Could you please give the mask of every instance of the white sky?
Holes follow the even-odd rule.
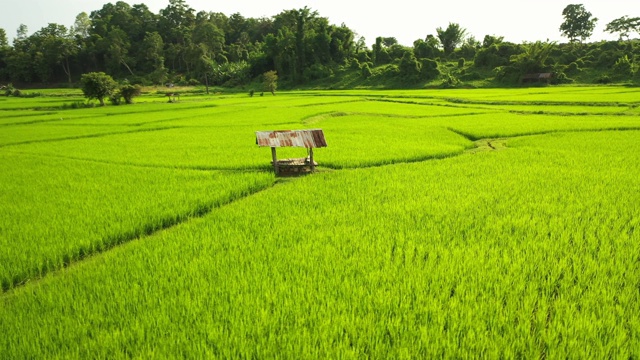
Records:
[[[358,34],[365,37],[368,46],[374,43],[377,36],[396,37],[401,45],[411,46],[415,39],[423,39],[429,34],[435,34],[437,26],[446,28],[449,22],[458,23],[479,41],[486,35],[504,36],[505,40],[517,43],[541,40],[566,42],[566,38],[561,37],[558,28],[563,21],[562,10],[569,4],[581,4],[599,20],[590,41],[618,39],[616,35],[604,33],[604,28],[608,22],[623,15],[640,16],[640,0],[579,0],[575,1],[541,0],[452,0],[424,1],[409,0],[352,2],[333,0],[230,0],[222,1],[200,0],[187,0],[188,5],[197,11],[219,12],[229,15],[237,12],[247,18],[271,17],[285,10],[298,9],[306,6],[318,12],[320,16],[328,18],[330,23],[339,25],[343,23]],[[4,28],[11,43],[20,24],[28,25],[29,35],[52,22],[71,27],[77,14],[100,9],[105,3],[118,1],[96,0],[0,0],[0,28]],[[145,3],[154,14],[168,5],[169,0],[125,0],[131,5]]]

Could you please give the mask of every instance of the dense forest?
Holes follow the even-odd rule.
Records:
[[[238,13],[228,16],[222,13],[197,11],[189,6],[185,0],[169,0],[167,6],[155,14],[144,4],[129,5],[125,2],[108,3],[98,10],[78,14],[72,27],[52,23],[31,34],[23,24],[19,27],[13,44],[9,44],[5,29],[0,29],[0,83],[11,83],[23,86],[76,84],[83,73],[104,72],[121,81],[144,85],[174,84],[187,85],[205,84],[214,86],[241,87],[260,80],[262,74],[275,69],[281,82],[290,87],[315,86],[336,87],[371,86],[416,87],[433,85],[446,86],[465,86],[499,84],[516,84],[533,79],[529,74],[546,73],[553,74],[544,81],[556,83],[606,83],[611,82],[640,83],[640,41],[633,36],[640,33],[640,18],[621,17],[608,24],[606,31],[620,35],[618,41],[587,43],[597,20],[581,5],[568,5],[563,12],[565,22],[559,25],[559,31],[569,40],[565,43],[539,42],[518,44],[507,42],[499,35],[487,35],[481,40],[468,36],[461,24],[449,23],[448,27],[435,29],[434,33],[414,42],[412,47],[400,45],[394,37],[378,37],[369,49],[365,40],[344,24],[336,26],[310,8],[286,10],[270,18],[246,18]]]

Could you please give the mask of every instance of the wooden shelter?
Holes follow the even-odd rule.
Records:
[[[520,79],[521,83],[538,82],[544,82],[548,83],[554,78],[554,74],[552,73],[530,73],[532,74],[527,74],[523,75]]]
[[[314,160],[313,149],[327,146],[322,129],[311,129],[309,130],[292,130],[256,131],[256,144],[262,147],[270,147],[272,154],[272,162],[276,175],[294,175],[314,171],[317,164]],[[300,158],[277,160],[276,148],[279,147],[299,147],[308,149],[308,157],[304,158]]]

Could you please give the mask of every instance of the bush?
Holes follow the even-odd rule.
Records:
[[[632,62],[626,54],[625,55],[619,58],[616,62],[613,67],[613,70],[616,74],[621,75],[627,77],[627,76],[632,77],[634,73],[634,67]]]
[[[458,61],[458,68],[463,68],[465,64],[465,60],[464,58],[460,58]]]
[[[81,77],[81,88],[84,94],[89,100],[94,99],[98,100],[103,107],[104,103],[104,98],[112,96],[116,90],[117,85],[113,78],[103,72],[94,72],[90,73],[84,74]]]
[[[461,84],[460,80],[456,77],[453,75],[449,73],[442,75],[442,79],[441,86],[443,88],[451,88],[456,87]]]
[[[362,77],[366,79],[372,76],[372,71],[368,62],[367,64],[366,62],[362,65],[361,70]]]
[[[329,77],[333,75],[333,71],[328,67],[317,63],[312,65],[308,68],[304,70],[304,76],[306,79],[313,80],[321,79]]]
[[[437,78],[437,77],[441,75],[441,73],[438,67],[438,63],[436,60],[426,59],[421,59],[421,73],[422,77],[428,80]]]
[[[132,104],[133,102],[133,98],[139,96],[141,93],[141,87],[138,85],[132,85],[126,84],[121,87],[119,91],[120,94],[127,104]]]
[[[579,61],[574,61],[576,62],[571,62],[567,67],[565,71],[570,74],[577,74],[581,72],[582,72]]]

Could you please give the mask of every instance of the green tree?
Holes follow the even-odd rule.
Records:
[[[278,76],[276,71],[272,70],[268,71],[263,74],[263,82],[265,90],[269,91],[274,95],[277,88],[277,84]]]
[[[466,34],[466,29],[462,28],[459,24],[455,23],[449,23],[448,27],[445,30],[440,27],[436,29],[438,38],[443,46],[444,51],[447,56],[451,54],[456,48],[456,47],[462,43]]]
[[[63,70],[69,83],[72,83],[71,72],[71,58],[77,54],[78,49],[71,33],[62,25],[50,23],[48,26],[43,28],[31,36],[32,42],[38,50],[35,55],[35,59],[42,59],[37,62],[40,75],[42,81],[47,81],[54,67],[59,65]]]
[[[28,37],[28,27],[24,24],[20,24],[16,32],[16,37],[14,41],[19,41],[26,40]]]
[[[117,84],[112,77],[102,72],[93,72],[91,73],[83,74],[81,77],[81,89],[83,92],[84,96],[90,100],[95,99],[100,102],[101,106],[105,106],[104,99],[113,95],[117,88]]]
[[[439,41],[437,38],[430,34],[424,40],[420,39],[414,41],[413,45],[414,49],[413,50],[415,55],[417,59],[422,59],[426,58],[433,59],[441,55],[441,51],[439,48]]]
[[[383,37],[382,39],[382,43],[383,43],[385,47],[390,47],[399,43],[395,37]]]
[[[156,84],[161,84],[166,80],[167,72],[164,62],[164,43],[162,38],[158,32],[148,32],[145,37],[141,45],[144,50],[140,53],[143,57],[141,63],[144,64],[143,70],[149,74],[148,76],[151,81]]]
[[[562,35],[569,38],[570,42],[574,42],[578,41],[582,42],[590,37],[592,34],[598,19],[592,16],[592,14],[586,10],[582,4],[570,4],[565,7],[562,13],[564,20],[559,29]]]
[[[365,37],[361,36],[360,36],[357,41],[355,45],[355,52],[358,53],[363,52],[367,50],[366,40]]]
[[[606,25],[605,31],[611,33],[619,33],[619,39],[622,40],[625,38],[629,39],[629,32],[635,32],[640,34],[640,17],[629,18],[628,16],[624,16],[613,20]]]
[[[419,78],[421,67],[414,54],[413,51],[410,50],[405,52],[400,61],[398,68],[400,73],[407,81],[412,82],[417,81]]]
[[[517,81],[523,75],[533,73],[539,73],[548,71],[552,67],[548,64],[548,60],[556,44],[552,42],[538,42],[527,44],[528,43],[523,44],[523,51],[516,55],[511,56],[509,65],[503,68],[502,77]]]
[[[485,36],[482,43],[482,48],[487,48],[493,45],[498,45],[504,42],[504,38],[503,36],[485,35]]]
[[[5,48],[9,46],[7,37],[6,32],[3,28],[0,28],[0,48]]]
[[[139,96],[141,93],[141,87],[138,85],[134,85],[126,84],[122,86],[121,86],[119,90],[119,95],[125,100],[126,104],[132,104],[133,102],[133,98]]]
[[[0,27],[0,81],[8,79],[7,68],[7,63],[6,61],[11,49],[9,45],[6,33],[4,29]]]
[[[73,25],[70,32],[75,36],[80,39],[87,39],[90,35],[92,23],[91,20],[86,12],[80,12],[76,17]]]

